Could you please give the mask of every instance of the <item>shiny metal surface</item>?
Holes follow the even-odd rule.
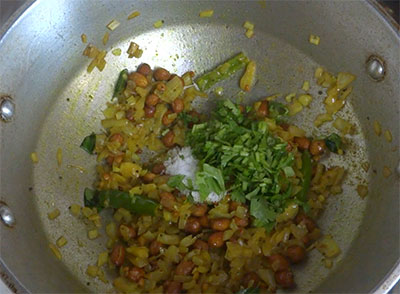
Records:
[[[5,225],[9,227],[13,227],[16,223],[15,217],[10,209],[5,203],[1,202],[0,203],[0,219],[4,225]]]
[[[384,61],[380,58],[376,56],[372,55],[368,59],[366,63],[366,70],[368,74],[372,79],[376,81],[380,81],[384,79],[385,75],[385,65]]]
[[[15,112],[15,105],[11,98],[6,96],[2,97],[0,97],[0,119],[4,121],[5,122],[9,122],[13,119]]]
[[[18,112],[14,121],[0,127],[0,175],[1,197],[15,213],[18,223],[12,230],[0,227],[3,270],[17,277],[13,282],[31,292],[106,292],[111,287],[90,279],[85,275],[87,265],[95,263],[96,254],[104,249],[102,242],[86,240],[86,227],[67,213],[69,204],[82,202],[82,189],[94,181],[94,160],[78,148],[82,138],[93,130],[100,130],[101,111],[109,100],[117,73],[123,66],[131,69],[143,62],[181,73],[191,69],[200,74],[241,50],[245,51],[259,65],[257,85],[250,95],[244,96],[245,102],[275,93],[290,93],[300,88],[304,80],[311,80],[316,66],[323,66],[333,72],[349,71],[358,75],[354,91],[343,115],[356,125],[357,134],[349,139],[348,160],[333,157],[331,163],[343,165],[349,170],[343,194],[331,199],[321,221],[324,232],[332,234],[339,243],[343,253],[332,270],[324,269],[318,252],[312,252],[308,263],[295,269],[300,291],[310,291],[327,293],[366,292],[386,293],[398,278],[399,245],[399,178],[394,174],[386,180],[382,175],[384,165],[395,169],[399,158],[399,84],[400,75],[399,36],[367,2],[289,2],[232,2],[218,1],[214,2],[154,1],[96,1],[96,6],[84,0],[62,1],[36,1],[0,40],[0,91],[14,96]],[[91,42],[104,49],[121,48],[125,53],[130,41],[135,41],[145,50],[140,60],[108,55],[105,72],[85,73],[89,61],[80,55],[85,46],[79,39],[84,32]],[[373,82],[365,71],[365,61],[372,53],[384,57],[388,64],[386,78],[380,83]],[[311,122],[322,106],[317,87],[312,83],[313,107],[303,113],[298,122],[312,133]],[[53,242],[63,234],[69,242],[62,250],[63,262],[57,261],[48,249],[48,242]],[[373,133],[372,124],[373,120],[379,120],[385,129],[390,129],[394,137],[391,145]],[[121,26],[111,34],[107,48],[100,44],[106,30],[105,25],[113,19],[121,20]],[[250,40],[245,37],[242,25],[246,19],[256,23],[256,35]],[[363,201],[358,196],[354,189],[359,182],[369,184],[369,196]],[[223,85],[227,96],[237,95],[236,77]],[[198,19],[199,10],[215,9],[214,18]],[[56,207],[60,208],[61,216],[53,221],[48,220],[47,213]],[[307,40],[310,33],[321,36],[320,46],[310,45]],[[56,149],[63,148],[63,165],[57,168]],[[39,163],[33,166],[28,156],[33,150],[39,154]],[[139,18],[129,21],[125,18],[134,9],[143,13]],[[156,30],[151,24],[160,19],[165,21],[164,27]],[[366,173],[359,165],[368,160],[372,168]],[[201,103],[202,109],[208,109],[213,103]]]

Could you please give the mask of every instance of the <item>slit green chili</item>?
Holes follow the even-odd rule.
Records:
[[[232,76],[237,71],[245,67],[249,61],[248,57],[242,52],[227,61],[211,71],[206,73],[198,78],[197,77],[196,83],[201,91],[207,90],[208,89],[217,83]]]

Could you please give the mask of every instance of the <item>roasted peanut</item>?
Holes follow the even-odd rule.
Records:
[[[146,97],[145,105],[146,104],[148,106],[153,106],[153,107],[157,105],[159,103],[160,99],[156,94],[152,93],[150,94]]]
[[[194,205],[192,209],[192,215],[198,217],[200,217],[206,214],[208,210],[208,208],[207,204],[196,204],[198,205]]]
[[[177,98],[173,101],[172,105],[172,108],[175,113],[179,113],[183,111],[184,109],[184,103],[183,99],[179,98]]]
[[[137,72],[145,76],[146,76],[152,73],[151,67],[146,63],[141,64],[138,68],[137,71]]]
[[[204,216],[199,217],[199,221],[202,227],[204,228],[208,228],[209,226],[209,220],[207,215],[202,215]]]
[[[170,76],[170,72],[163,68],[157,68],[154,72],[154,77],[156,81],[165,81],[169,80]]]
[[[166,281],[168,282],[164,283],[164,290],[165,294],[180,294],[182,290],[182,283],[175,281]]]
[[[146,118],[150,118],[154,117],[155,111],[155,107],[151,106],[145,106],[144,108],[145,116]]]
[[[127,241],[131,239],[136,237],[136,232],[134,228],[130,226],[122,224],[119,227],[120,234],[121,234],[124,239],[125,240]]]
[[[193,245],[194,249],[207,250],[208,250],[208,246],[207,242],[203,241],[198,239],[198,241],[197,239]]]
[[[296,224],[298,224],[303,223],[306,227],[308,231],[308,232],[312,232],[316,227],[316,226],[313,220],[302,213],[300,213],[296,216],[295,220]]]
[[[125,116],[129,121],[133,121],[134,119],[134,110],[132,109],[128,109],[125,114]]]
[[[234,219],[235,222],[238,227],[247,227],[249,223],[249,219],[247,217],[243,218],[238,218],[240,217],[235,216]]]
[[[296,143],[298,147],[300,150],[307,150],[310,146],[310,140],[305,137],[294,137],[293,141],[294,141],[295,145]]]
[[[310,154],[314,156],[323,154],[326,147],[325,142],[322,140],[315,140],[313,141],[312,141],[309,147]]]
[[[144,88],[148,86],[148,81],[146,77],[142,74],[137,72],[132,72],[128,77],[128,79],[133,81],[138,87]]]
[[[283,288],[290,288],[294,287],[294,278],[293,273],[289,270],[283,270],[275,273],[275,277],[276,283],[282,287]]]
[[[125,256],[125,249],[122,245],[118,244],[114,246],[110,257],[111,262],[115,264],[116,266],[120,266],[123,264]]]
[[[149,172],[145,174],[142,178],[143,182],[146,183],[151,183],[154,179],[156,176],[156,174]]]
[[[186,224],[184,230],[189,233],[194,234],[196,234],[200,232],[201,230],[201,225],[198,219],[194,217],[189,217],[186,222]]]
[[[150,255],[158,255],[160,252],[161,247],[162,249],[162,244],[156,240],[153,240],[150,244],[149,249]]]
[[[156,174],[161,174],[165,169],[165,165],[164,167],[163,163],[157,163],[159,164],[155,164],[152,169],[152,172]]]
[[[306,256],[306,252],[304,248],[300,246],[296,245],[294,245],[287,248],[286,253],[287,256],[292,263],[298,263],[302,261],[303,261]]]
[[[166,90],[166,86],[165,83],[161,82],[160,82],[156,84],[156,89],[161,92],[164,92]]]
[[[168,148],[170,148],[174,146],[174,141],[175,135],[173,131],[172,130],[168,132],[162,139],[163,144]]]
[[[225,233],[221,232],[215,232],[210,235],[208,239],[208,243],[209,247],[214,248],[219,248],[223,246],[224,245],[223,234]]]
[[[174,211],[175,209],[176,199],[174,195],[172,193],[168,192],[162,192],[160,195],[161,200],[160,203],[163,207],[170,211]]]
[[[264,101],[262,101],[259,107],[256,112],[257,116],[260,118],[262,118],[267,117],[269,112],[268,107],[268,103],[265,99]]]
[[[127,276],[129,279],[137,283],[141,279],[143,278],[145,274],[144,270],[138,267],[133,267],[129,269]]]
[[[229,228],[230,222],[231,222],[230,219],[226,218],[216,218],[211,220],[211,227],[213,230],[220,231],[224,231]]]
[[[192,261],[187,260],[187,261],[184,260],[180,262],[176,268],[176,275],[187,275],[191,274],[192,270],[194,269],[195,265]]]
[[[167,110],[164,115],[163,114],[162,121],[163,125],[167,126],[173,122],[174,120],[174,118],[169,118],[169,115],[173,113],[172,112],[171,110]]]
[[[122,144],[124,140],[121,134],[120,133],[116,133],[112,135],[109,140],[112,142],[116,141],[120,143],[121,144]]]
[[[273,270],[276,271],[286,270],[288,269],[290,265],[288,260],[283,256],[280,254],[276,254],[269,256],[268,259],[270,263]]]

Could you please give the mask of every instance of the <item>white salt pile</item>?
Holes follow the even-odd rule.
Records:
[[[190,147],[185,147],[181,148],[177,147],[168,152],[169,158],[163,163],[166,168],[166,173],[172,176],[177,175],[185,175],[183,182],[187,185],[187,179],[191,179],[195,189],[196,189],[195,176],[197,169],[198,160],[194,158]],[[219,195],[213,192],[208,195],[206,202],[212,202],[212,203],[220,201],[225,195]],[[200,202],[200,196],[198,192],[192,190],[191,194],[195,202]],[[186,194],[190,193],[190,191],[180,191]]]

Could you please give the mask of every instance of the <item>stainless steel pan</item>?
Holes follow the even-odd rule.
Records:
[[[87,264],[94,263],[96,254],[102,250],[102,242],[87,240],[84,225],[69,215],[67,208],[72,203],[81,203],[83,187],[90,185],[95,177],[93,159],[78,149],[81,139],[91,131],[100,129],[101,110],[111,96],[113,84],[119,70],[125,67],[133,69],[142,62],[165,67],[172,71],[182,73],[190,69],[200,73],[213,67],[239,51],[244,51],[259,64],[257,85],[245,101],[276,93],[290,93],[300,88],[304,80],[311,80],[316,66],[322,66],[333,72],[349,71],[357,75],[353,93],[343,113],[356,125],[357,134],[351,137],[346,160],[333,158],[332,163],[347,166],[348,173],[343,194],[331,198],[321,220],[324,231],[332,234],[339,243],[343,253],[331,270],[325,269],[317,252],[312,253],[306,265],[296,268],[297,290],[329,293],[386,293],[399,278],[399,165],[400,39],[398,31],[374,2],[343,1],[127,1],[42,0],[24,5],[3,33],[0,43],[0,93],[12,99],[16,109],[10,109],[10,104],[2,104],[3,115],[9,115],[11,122],[0,122],[0,214],[13,228],[0,224],[1,250],[0,275],[14,291],[38,293],[108,291],[110,286],[90,280],[85,274]],[[124,52],[132,39],[145,50],[141,59],[129,59],[108,54],[106,70],[87,74],[88,61],[81,54],[85,46],[79,39],[84,32],[91,42],[99,46],[107,25],[113,18],[121,21],[121,26],[111,34],[106,50],[120,46]],[[304,126],[311,126],[313,119],[322,107],[322,97],[313,86],[314,104],[297,122]],[[70,242],[62,249],[63,261],[57,261],[48,248],[48,244],[63,234]],[[378,121],[394,135],[390,144],[373,133],[373,121]],[[255,36],[251,39],[245,38],[242,24],[246,20],[256,23]],[[369,183],[369,196],[364,200],[360,199],[354,188],[360,183]],[[224,83],[228,97],[237,93],[237,79]],[[56,207],[61,210],[61,216],[52,222],[47,217],[47,213]],[[214,17],[203,19],[198,17],[199,12],[206,9],[215,9]],[[319,47],[308,43],[309,33],[322,37]],[[63,148],[63,165],[57,166],[56,149]],[[134,10],[142,12],[139,18],[127,22],[127,15]],[[29,156],[35,150],[38,154],[40,163],[33,165]],[[154,29],[152,24],[158,20],[165,20],[162,28]],[[384,165],[393,172],[388,178],[382,176]],[[367,173],[360,166],[368,160],[371,167]],[[211,107],[206,103],[204,109]]]

